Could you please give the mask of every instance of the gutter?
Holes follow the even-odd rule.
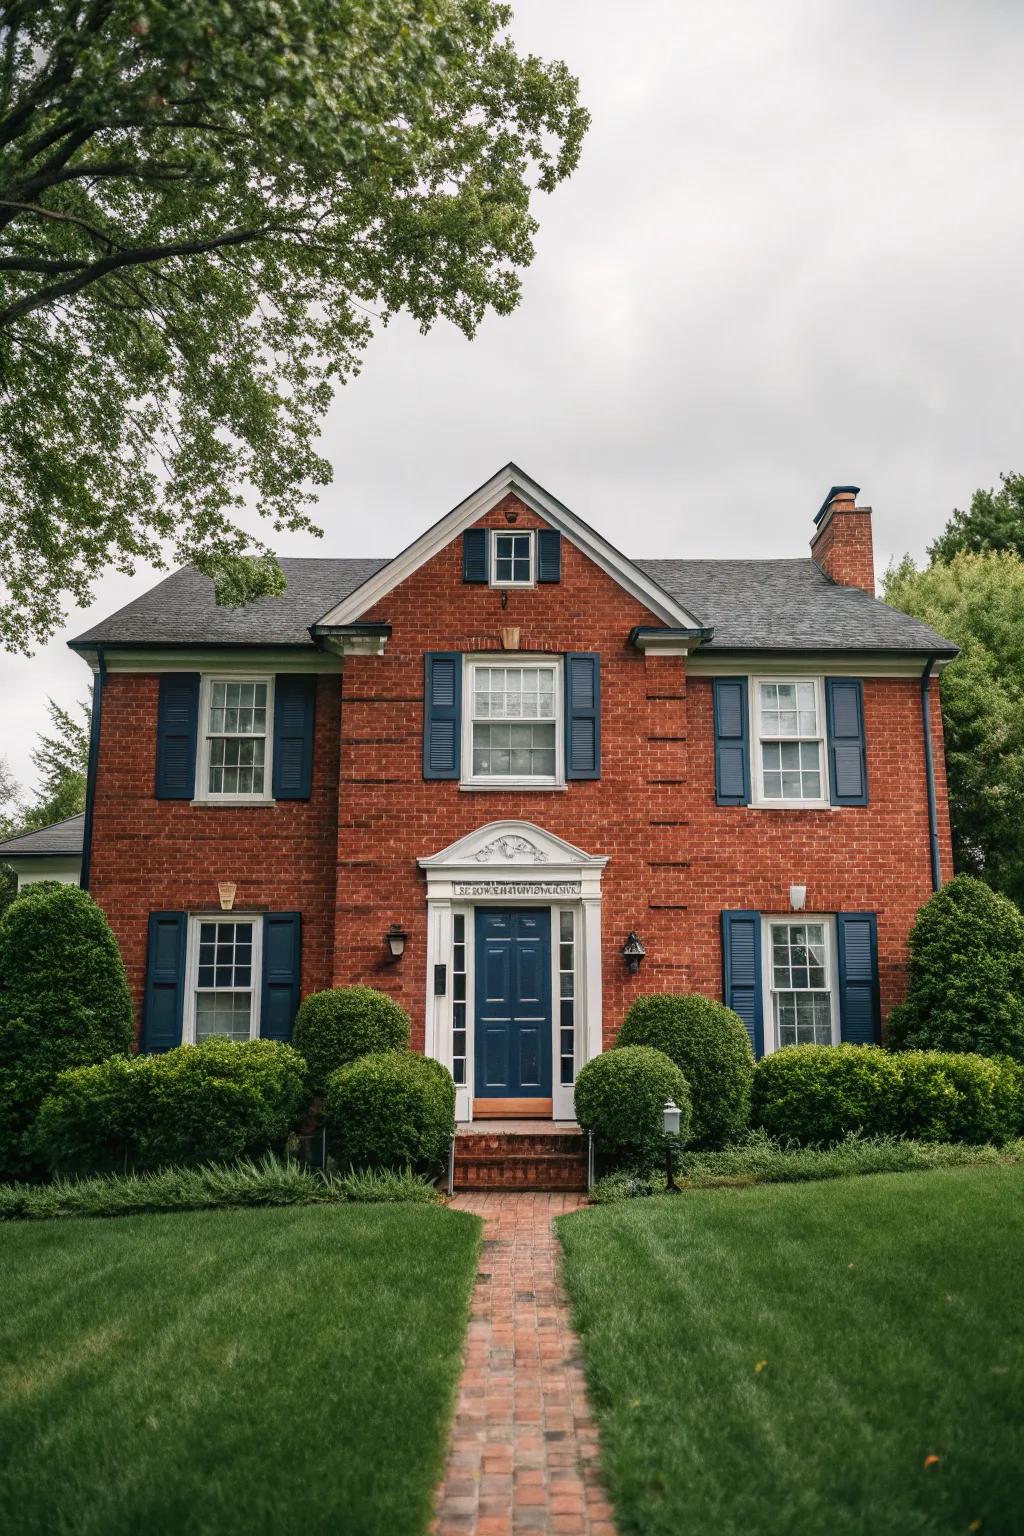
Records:
[[[102,647],[96,646],[97,670],[94,682],[87,775],[85,814],[81,864],[80,885],[83,890],[88,891],[91,868],[91,850],[102,706],[103,688],[107,677],[105,656]]]
[[[938,891],[942,884],[937,814],[930,695],[930,685],[936,658],[930,655],[921,677],[921,706],[924,737],[926,781],[927,788],[931,870],[933,891]]]

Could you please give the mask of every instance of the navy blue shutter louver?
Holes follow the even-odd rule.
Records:
[[[880,1009],[877,952],[877,919],[875,913],[839,913],[837,917],[837,934],[841,1039],[846,1043],[861,1044],[876,1044],[880,1037]]]
[[[565,770],[567,779],[600,779],[600,659],[598,653],[570,653],[565,656]]]
[[[275,800],[301,800],[311,798],[315,703],[317,677],[310,674],[281,674],[275,678],[273,706],[273,752],[272,793]]]
[[[157,729],[156,798],[190,800],[194,799],[200,680],[199,673],[165,673],[160,676]]]
[[[265,914],[263,920],[263,938],[260,1031],[261,1038],[290,1042],[294,1018],[299,1005],[301,972],[301,916],[298,912]]]
[[[187,917],[184,912],[156,912],[150,914],[148,924],[147,963],[143,1009],[141,1048],[144,1053],[160,1053],[180,1045],[184,1002]]]
[[[541,529],[536,533],[537,545],[537,583],[558,583],[561,579],[561,535],[557,530]]]
[[[863,805],[868,803],[866,759],[863,707],[863,686],[861,680],[831,677],[825,679],[829,761],[830,800],[833,805]]]
[[[425,654],[423,773],[425,779],[457,779],[460,774],[462,659],[459,653],[438,653]]]
[[[465,531],[463,535],[463,581],[469,583],[486,583],[489,578],[489,530],[484,528],[473,528]]]
[[[721,805],[746,805],[750,803],[750,759],[748,682],[745,677],[733,678],[717,678],[713,680],[713,704],[714,714],[716,802]]]
[[[763,1053],[763,1014],[761,968],[761,916],[756,911],[722,911],[723,975],[723,995],[726,1006],[738,1014],[746,1028],[755,1057],[759,1059]]]

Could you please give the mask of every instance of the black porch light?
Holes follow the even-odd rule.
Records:
[[[646,953],[645,948],[635,932],[631,931],[621,951],[630,973],[636,975],[639,971],[640,965]]]
[[[391,959],[395,961],[399,960],[403,954],[408,936],[407,932],[398,923],[392,923],[385,936]]]

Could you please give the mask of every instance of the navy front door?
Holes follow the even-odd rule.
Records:
[[[477,909],[475,930],[476,1096],[501,1098],[550,1097],[552,1092],[551,1019],[551,918],[550,909]]]

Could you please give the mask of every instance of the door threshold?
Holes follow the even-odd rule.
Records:
[[[541,1119],[548,1120],[552,1119],[553,1100],[549,1098],[474,1098],[472,1109],[473,1120],[488,1119]]]

